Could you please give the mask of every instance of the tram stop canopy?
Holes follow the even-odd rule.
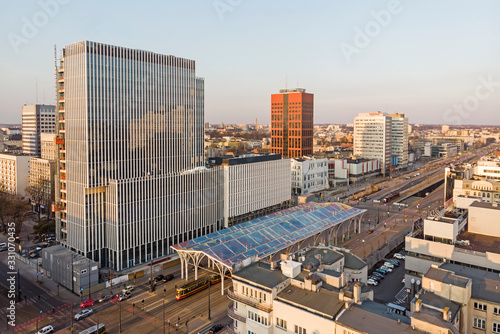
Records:
[[[222,277],[228,271],[238,270],[256,261],[268,258],[272,260],[272,256],[284,251],[289,254],[294,248],[300,249],[307,240],[317,246],[322,239],[326,244],[336,240],[340,233],[350,233],[351,227],[356,231],[360,232],[361,217],[366,210],[359,209],[340,203],[319,203],[311,202],[287,209],[190,240],[171,246],[179,255],[181,262],[181,278],[188,278],[188,265],[191,259],[195,267],[195,279],[197,279],[197,269],[200,262],[205,256],[218,270]]]

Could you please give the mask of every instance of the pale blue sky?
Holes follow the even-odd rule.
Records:
[[[58,0],[35,1],[5,1],[0,14],[1,41],[0,66],[0,123],[20,123],[21,104],[35,102],[35,83],[38,79],[38,103],[53,104],[53,45],[59,48],[77,41],[89,40],[195,59],[197,66],[197,75],[205,78],[205,119],[212,123],[254,123],[257,116],[261,124],[270,122],[270,95],[285,87],[285,77],[288,72],[288,88],[300,86],[315,94],[315,123],[350,123],[358,112],[388,111],[407,113],[411,123],[500,124],[500,0],[418,0],[402,0],[384,28],[376,22],[372,13],[389,9],[391,1],[373,0],[356,1],[240,0],[119,1],[63,0],[52,16],[43,14],[43,4]],[[373,29],[367,46],[361,45],[348,61],[342,52],[341,45],[355,45],[354,40],[358,29],[364,32],[367,27]],[[34,33],[23,33],[24,21],[33,23],[38,19],[39,29]],[[24,38],[16,49],[11,41],[13,37]],[[463,111],[450,109],[457,104],[466,106]],[[227,10],[218,12],[215,5],[224,5]]]

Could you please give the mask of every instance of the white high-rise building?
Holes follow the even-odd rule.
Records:
[[[29,183],[29,175],[30,157],[26,155],[17,155],[2,153],[0,153],[0,191],[27,197],[26,189]]]
[[[377,159],[381,165],[381,174],[386,175],[391,164],[391,137],[392,125],[391,118],[386,113],[378,112],[376,113],[360,113],[354,120],[354,144],[353,153],[356,157],[368,159]]]
[[[44,105],[36,104],[34,105],[26,105],[22,106],[22,133],[23,153],[31,156],[40,157],[41,153],[40,137],[42,133],[55,133],[55,105]]]
[[[404,168],[408,166],[408,120],[404,114],[395,113],[397,114],[391,114],[387,115],[391,118],[391,159],[392,165],[397,166]]]
[[[217,230],[223,226],[223,203],[221,194],[223,187],[223,171],[219,168],[208,170],[204,167],[204,80],[195,76],[195,61],[186,59],[87,41],[70,44],[63,51],[58,72],[58,131],[60,187],[56,192],[56,202],[59,198],[56,224],[57,236],[63,245],[99,262],[100,266],[112,268],[119,271],[172,253],[170,246]]]
[[[354,148],[353,153],[357,158],[372,159],[378,159],[381,165],[381,172],[384,176],[388,173],[391,166],[397,166],[401,168],[407,167],[408,163],[408,133],[409,129],[408,120],[404,114],[389,114],[378,112],[376,113],[361,113],[355,118],[354,125]]]

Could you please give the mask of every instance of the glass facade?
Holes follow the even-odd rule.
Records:
[[[71,248],[100,262],[100,266],[108,266],[120,270],[168,254],[171,240],[180,240],[207,227],[209,231],[216,230],[222,218],[217,193],[218,171],[198,171],[199,179],[195,182],[183,173],[204,166],[204,80],[195,77],[195,61],[144,51],[85,41],[69,45],[64,50],[64,69],[61,76],[64,82],[63,111],[64,128],[58,132],[63,139],[65,172],[61,176],[64,182],[65,221],[61,226],[61,241]],[[174,224],[169,215],[188,210],[209,210],[201,214],[204,220],[195,226],[192,220],[178,220]],[[192,198],[173,197],[188,184]],[[204,181],[213,193],[207,194]],[[200,197],[208,201],[193,200]],[[184,207],[179,206],[185,200]]]

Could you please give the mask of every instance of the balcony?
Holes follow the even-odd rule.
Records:
[[[229,298],[235,301],[237,301],[245,304],[265,312],[269,313],[272,311],[272,307],[267,306],[260,303],[255,299],[236,294],[234,291],[233,287],[231,287],[227,290],[228,296]]]
[[[228,306],[227,308],[228,316],[233,319],[239,321],[243,323],[246,323],[246,318],[243,316],[239,315],[235,313],[234,304],[232,301]]]
[[[64,81],[64,76],[60,76],[58,79],[58,81]]]

